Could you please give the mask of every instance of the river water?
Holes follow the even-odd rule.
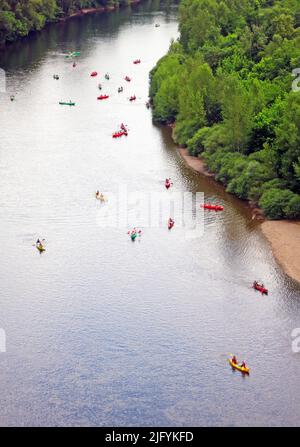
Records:
[[[92,15],[49,26],[43,32],[10,46],[0,57],[7,76],[7,93],[0,93],[0,267],[0,321],[2,350],[6,333],[6,352],[0,352],[0,424],[6,426],[25,425],[179,426],[298,425],[300,415],[300,395],[299,391],[300,355],[292,351],[291,331],[300,326],[300,287],[284,275],[274,260],[268,245],[245,205],[226,193],[214,181],[190,171],[178,155],[168,130],[152,124],[151,111],[146,108],[149,71],[167,50],[171,39],[178,36],[176,8],[157,2],[146,3],[114,13]],[[132,244],[124,227],[103,228],[102,222],[110,203],[102,205],[94,198],[95,190],[117,192],[121,184],[130,191],[163,192],[163,179],[171,176],[176,192],[204,192],[206,199],[224,203],[224,213],[204,213],[204,234],[197,238],[187,238],[185,229],[179,225],[168,232],[165,224],[160,228],[144,228],[142,237]],[[250,376],[244,377],[230,368],[226,359],[232,352],[251,366]],[[267,298],[250,288],[252,279],[264,280],[270,292]],[[116,140],[110,137],[122,120],[129,125],[129,136]],[[75,68],[63,54],[69,50],[82,51]],[[40,254],[32,245],[39,236],[47,239],[46,252]],[[106,101],[97,101],[99,81],[110,98]],[[58,105],[59,100],[76,101],[74,108]],[[136,93],[137,101],[131,104],[127,97]],[[99,72],[98,78],[89,77],[93,69]],[[124,93],[117,94],[118,85],[124,85]],[[141,65],[133,65],[134,58],[141,58]],[[125,75],[132,77],[131,84],[123,80]],[[58,82],[52,78],[55,72],[61,76]],[[104,80],[105,71],[110,73],[110,80]],[[15,94],[15,101],[10,101],[9,94]]]

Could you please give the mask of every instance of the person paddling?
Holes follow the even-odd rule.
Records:
[[[236,365],[238,364],[235,354],[232,358],[232,363]]]

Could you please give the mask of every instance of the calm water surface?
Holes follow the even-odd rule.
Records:
[[[300,325],[300,287],[284,275],[272,256],[268,245],[246,207],[211,180],[198,175],[187,168],[177,154],[168,129],[162,129],[152,124],[151,111],[145,108],[148,90],[148,73],[160,57],[166,53],[171,39],[178,36],[176,9],[158,3],[146,4],[114,13],[94,15],[51,26],[41,33],[13,45],[0,55],[1,65],[7,72],[7,94],[0,94],[0,284],[0,327],[6,331],[7,353],[0,353],[0,425],[40,425],[175,426],[298,425],[300,415],[300,396],[299,389],[300,355],[291,351],[291,331]],[[224,203],[225,212],[205,214],[205,230],[202,238],[186,239],[184,228],[145,229],[142,238],[134,244],[127,238],[127,228],[102,228],[99,224],[107,208],[94,199],[95,189],[117,192],[120,184],[126,184],[130,191],[162,191],[165,176],[172,176],[175,191],[203,191],[208,199]],[[232,352],[246,359],[252,369],[250,377],[243,377],[228,366],[227,357]],[[254,278],[262,279],[271,292],[264,298],[249,287]],[[123,120],[131,130],[127,138],[112,140],[111,134]],[[76,69],[62,54],[70,50],[82,51]],[[47,250],[41,256],[32,245],[38,236],[47,238]],[[97,101],[99,81],[110,98],[106,101]],[[59,107],[58,100],[76,100],[75,108]],[[127,98],[136,93],[137,101],[131,104]],[[133,78],[127,85],[122,79],[126,74]],[[141,65],[132,65],[134,58],[141,58]],[[95,69],[100,75],[93,79],[89,75]],[[124,85],[124,93],[117,94],[118,85]],[[110,81],[104,79],[105,71],[111,73]],[[13,103],[8,99],[11,93],[17,96]],[[54,72],[60,75],[59,82],[53,79]]]

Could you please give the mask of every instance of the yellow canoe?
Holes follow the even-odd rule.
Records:
[[[41,245],[36,245],[36,248],[41,252],[45,251],[46,250],[45,247],[44,247]]]
[[[239,365],[232,362],[232,359],[229,359],[229,362],[230,364],[233,368],[238,370],[243,373],[248,374],[249,374],[250,370],[249,368],[242,367]]]

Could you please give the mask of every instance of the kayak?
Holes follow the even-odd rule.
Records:
[[[204,204],[205,205],[200,205],[205,209],[219,211],[223,211],[224,209],[224,207],[220,205]]]
[[[93,77],[97,76],[99,74],[95,71],[91,73],[90,76]]]
[[[169,189],[171,185],[171,183],[165,183],[166,190],[167,189]]]
[[[132,81],[131,80],[131,77],[130,79],[127,75],[124,79],[128,82]]]
[[[135,101],[136,100],[136,96],[131,96],[129,100],[131,101]]]
[[[137,235],[137,233],[132,233],[130,236],[132,241],[134,241],[136,239]]]
[[[101,96],[97,97],[98,100],[102,100],[110,98],[109,97],[109,95],[99,95]]]
[[[175,223],[168,223],[168,229],[171,230],[173,228],[174,224]]]
[[[246,368],[232,362],[232,359],[229,359],[229,362],[232,367],[233,368],[240,371],[241,372],[245,374],[249,374],[250,370],[249,368]]]
[[[75,106],[75,102],[59,102],[60,105],[64,105]]]
[[[44,246],[40,245],[36,245],[36,248],[41,252],[45,251],[46,250]]]
[[[139,58],[138,60],[134,60],[133,62],[134,64],[138,64],[142,62],[141,61]]]
[[[254,289],[262,293],[263,294],[268,295],[268,289],[267,289],[261,285],[257,283],[256,285],[254,282],[253,287]]]

